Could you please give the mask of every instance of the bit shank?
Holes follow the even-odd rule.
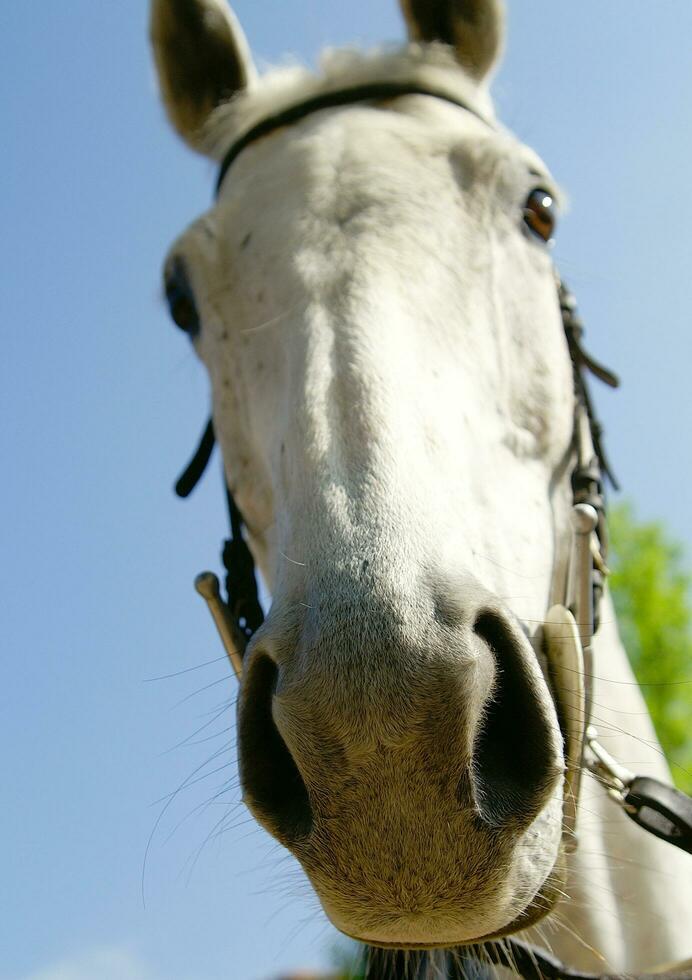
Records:
[[[220,593],[219,580],[215,574],[207,571],[197,576],[195,580],[195,589],[206,602],[236,677],[240,679],[242,672],[242,657],[235,641],[233,626]]]

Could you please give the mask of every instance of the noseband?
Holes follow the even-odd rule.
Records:
[[[576,300],[556,272],[556,282],[562,323],[573,369],[575,408],[573,443],[576,459],[571,478],[573,501],[573,545],[563,612],[575,626],[585,688],[583,722],[571,803],[574,821],[581,769],[587,768],[596,776],[628,816],[652,834],[692,853],[692,798],[656,780],[634,775],[614,760],[599,743],[598,734],[590,723],[591,686],[593,677],[592,640],[599,627],[600,608],[607,568],[608,544],[604,479],[618,487],[604,450],[602,428],[596,416],[587,381],[588,372],[612,388],[620,385],[617,376],[594,360],[582,345],[584,329],[577,312]],[[243,534],[244,520],[226,484],[231,536],[224,543],[222,559],[226,574],[227,599],[222,597],[217,576],[205,571],[195,579],[195,587],[207,603],[237,678],[241,677],[245,647],[265,619],[259,600],[254,561]],[[229,170],[243,150],[261,138],[321,110],[414,95],[433,97],[468,111],[492,128],[492,122],[463,100],[434,87],[398,81],[383,81],[320,94],[263,119],[236,138],[221,162],[216,188],[218,196]],[[597,980],[600,975],[579,973],[561,964],[540,949],[515,940],[505,939],[498,943],[485,942],[477,955],[480,962],[488,960],[509,968],[527,980],[535,978]],[[192,460],[175,485],[175,492],[184,499],[194,490],[209,463],[216,440],[211,418]],[[380,977],[374,961],[366,973],[370,980]],[[473,946],[461,952],[474,956]]]

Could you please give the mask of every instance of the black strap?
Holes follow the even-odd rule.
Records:
[[[680,791],[655,779],[647,777],[636,777],[629,787],[624,799],[625,811],[635,823],[659,838],[692,854],[692,798]]]
[[[231,536],[225,540],[222,553],[222,559],[226,572],[227,605],[230,611],[242,653],[250,638],[265,619],[258,595],[258,588],[253,558],[243,534],[244,520],[226,483],[226,490]],[[175,493],[182,498],[187,498],[199,483],[210,461],[216,441],[212,418],[208,422],[192,459],[175,484]]]
[[[576,299],[562,280],[558,278],[558,290],[563,326],[573,366],[576,393],[587,413],[594,445],[601,471],[610,481],[614,489],[620,489],[613,472],[603,446],[603,428],[597,418],[584,373],[586,369],[604,383],[613,388],[619,387],[620,381],[617,375],[594,359],[585,349],[583,345],[584,325],[578,314]]]
[[[491,125],[489,121],[464,101],[432,86],[403,81],[378,82],[349,87],[335,91],[321,93],[264,118],[241,136],[232,144],[221,162],[216,188],[218,194],[227,172],[240,153],[250,144],[278,129],[290,125],[315,112],[327,108],[344,106],[355,103],[411,95],[422,95],[429,96],[448,102],[466,110]]]
[[[204,473],[210,460],[215,444],[215,434],[211,417],[206,426],[197,448],[190,462],[175,484],[175,493],[181,498],[187,498],[196,487]]]
[[[231,537],[225,541],[222,553],[222,559],[226,574],[227,604],[242,641],[243,649],[264,620],[264,614],[258,598],[258,588],[253,558],[242,532],[244,520],[227,486],[226,491],[231,529]]]
[[[588,423],[595,457],[588,459],[578,459],[571,478],[574,504],[585,503],[593,507],[598,515],[597,535],[600,554],[605,564],[608,554],[608,530],[606,518],[606,500],[604,482],[606,476],[615,489],[620,489],[604,449],[603,430],[595,411],[586,377],[587,370],[610,387],[617,388],[620,383],[616,374],[596,361],[583,347],[584,326],[579,316],[575,297],[561,279],[557,277],[558,294],[563,326],[572,363],[575,395],[578,410],[575,429],[578,439],[579,411],[585,412]],[[593,633],[597,632],[600,624],[600,609],[605,587],[603,570],[594,564],[592,568],[593,616]]]

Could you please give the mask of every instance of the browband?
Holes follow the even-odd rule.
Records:
[[[489,120],[463,100],[433,86],[412,82],[400,81],[384,81],[343,88],[335,91],[321,93],[264,118],[236,139],[225,155],[221,163],[216,185],[216,194],[219,194],[223,181],[229,169],[238,156],[248,145],[278,129],[290,125],[315,112],[328,108],[350,105],[354,103],[412,95],[423,95],[442,100],[466,110],[490,126]]]

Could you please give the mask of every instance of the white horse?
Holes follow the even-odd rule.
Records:
[[[690,860],[631,824],[588,774],[582,788],[576,852],[567,854],[562,826],[565,760],[561,732],[541,653],[546,610],[563,600],[570,552],[575,395],[549,251],[558,192],[544,162],[495,122],[488,84],[503,42],[500,0],[401,0],[412,43],[399,52],[330,53],[318,78],[295,68],[257,77],[243,34],[224,0],[152,0],[152,36],[162,92],[171,122],[190,145],[218,162],[236,146],[216,202],[173,245],[164,272],[175,318],[189,333],[211,379],[214,421],[229,485],[246,521],[251,549],[273,594],[271,610],[244,657],[239,714],[239,756],[244,799],[261,824],[298,857],[334,926],[362,942],[401,949],[459,946],[520,931],[574,966],[599,972],[648,969],[689,956],[692,901]],[[595,640],[594,716],[612,753],[645,772],[668,778],[606,598]],[[302,113],[292,108],[343,90],[355,90],[351,99]],[[362,94],[386,83],[402,88],[376,97]]]

